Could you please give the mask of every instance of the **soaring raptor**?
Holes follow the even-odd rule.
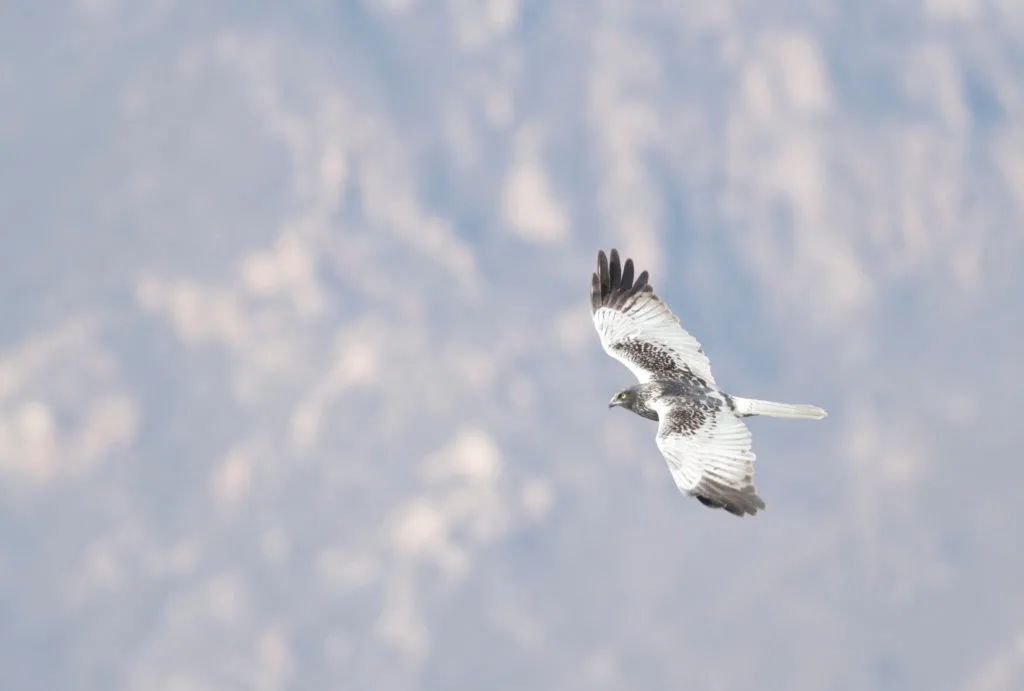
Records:
[[[751,450],[751,434],[740,418],[755,415],[791,418],[822,419],[827,411],[811,405],[778,403],[729,395],[718,388],[711,373],[709,361],[697,340],[683,329],[678,319],[654,293],[645,270],[634,278],[634,264],[629,258],[622,265],[617,251],[612,248],[609,259],[602,250],[598,255],[598,270],[592,277],[591,301],[593,319],[605,351],[632,371],[640,383],[615,394],[608,407],[621,406],[639,415],[658,422],[657,444],[680,491],[694,496],[704,505],[742,516],[766,507],[753,486],[753,464],[755,457]]]

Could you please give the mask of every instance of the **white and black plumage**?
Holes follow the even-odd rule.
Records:
[[[827,412],[815,406],[785,404],[731,396],[718,389],[707,358],[697,340],[683,329],[678,319],[654,293],[645,270],[634,278],[634,265],[630,258],[623,265],[615,248],[608,259],[602,250],[598,255],[598,271],[593,275],[591,301],[594,322],[605,351],[632,371],[641,382],[616,394],[608,406],[622,406],[641,416],[658,421],[657,444],[680,491],[694,496],[705,505],[738,515],[753,514],[766,506],[753,486],[753,455],[749,430],[740,418],[755,415],[779,417],[821,419]]]

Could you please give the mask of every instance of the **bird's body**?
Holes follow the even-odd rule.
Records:
[[[683,329],[676,317],[653,292],[645,271],[635,279],[632,260],[620,264],[617,251],[612,249],[610,262],[602,250],[598,257],[598,272],[593,275],[591,301],[594,321],[605,350],[633,371],[640,383],[617,393],[608,406],[621,406],[645,418],[658,421],[657,443],[679,489],[713,508],[723,508],[736,515],[754,514],[765,506],[753,487],[753,460],[750,433],[740,418],[755,415],[818,419],[825,416],[825,411],[812,405],[776,403],[732,396],[720,390],[711,374],[710,364],[699,343]]]
[[[691,416],[695,419],[734,405],[731,397],[710,387],[699,377],[692,375],[676,379],[657,379],[632,386],[625,390],[631,394],[621,406],[641,416],[659,422],[658,408],[677,407],[691,411]]]

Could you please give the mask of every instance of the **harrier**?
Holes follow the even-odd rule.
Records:
[[[659,423],[656,442],[680,491],[696,497],[705,506],[723,509],[740,517],[766,507],[753,486],[753,464],[755,457],[751,450],[751,433],[740,418],[757,415],[776,417],[822,419],[827,411],[811,405],[780,403],[732,396],[719,389],[711,373],[709,361],[697,340],[683,329],[678,319],[654,293],[645,270],[634,279],[634,264],[629,258],[622,265],[617,251],[612,248],[609,259],[602,250],[598,255],[598,271],[593,275],[591,297],[593,319],[605,351],[626,366],[640,382],[614,395],[608,407],[620,406]]]

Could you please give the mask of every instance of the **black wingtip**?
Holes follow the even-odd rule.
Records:
[[[603,249],[598,251],[597,270],[592,281],[591,298],[593,312],[603,305],[621,309],[627,301],[641,293],[649,293],[653,291],[648,282],[649,278],[647,270],[635,277],[635,265],[630,257],[623,262],[617,248],[612,248],[607,255]]]
[[[648,293],[652,290],[647,283],[648,275],[646,271],[643,271],[635,282],[631,282],[628,286],[624,283],[622,288],[610,302],[611,306],[618,308],[625,309],[627,304],[631,304],[631,300],[640,293]],[[632,273],[632,265],[630,261],[629,268]]]
[[[608,260],[603,250],[600,250],[598,256],[598,273],[602,297],[603,298],[607,295],[610,290],[610,286]]]
[[[649,276],[648,271],[644,270],[639,275],[636,280],[634,287],[638,290],[642,290],[648,286]]]
[[[756,515],[758,511],[766,508],[765,502],[757,495],[752,484],[741,490],[714,483],[705,483],[698,494],[694,495],[704,506],[723,509],[730,514],[740,517],[747,515]]]
[[[624,290],[628,290],[632,288],[634,276],[634,265],[632,259],[627,258],[624,265],[621,280],[621,284]]]

